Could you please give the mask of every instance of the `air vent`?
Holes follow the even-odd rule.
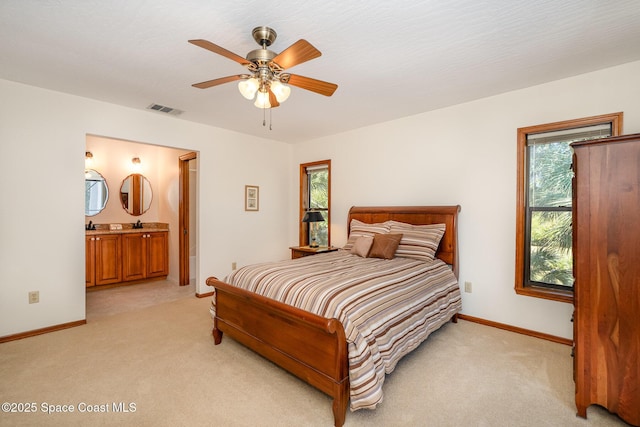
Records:
[[[147,109],[175,116],[179,115],[183,113],[183,112],[184,111],[154,103],[148,106]]]

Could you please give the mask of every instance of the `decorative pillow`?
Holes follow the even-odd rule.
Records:
[[[368,256],[374,240],[374,236],[359,236],[355,241],[350,251],[351,253],[359,256],[365,258]]]
[[[369,253],[368,257],[373,257],[387,259],[392,259],[395,257],[396,251],[403,235],[401,234],[376,234],[373,238],[373,243]]]
[[[389,233],[389,225],[385,223],[375,223],[369,224],[352,218],[350,226],[350,232],[349,237],[347,242],[342,248],[346,250],[351,250],[356,239],[361,236],[372,236],[377,233],[384,234]]]
[[[396,256],[401,257],[427,261],[433,260],[445,230],[445,224],[414,225],[391,220],[386,222],[390,229],[390,233],[402,233],[403,236],[397,249]]]

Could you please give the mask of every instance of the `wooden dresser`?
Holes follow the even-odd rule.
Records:
[[[625,421],[636,426],[640,425],[640,134],[635,134],[573,144],[575,177],[574,181],[573,222],[575,290],[574,335],[575,351],[574,368],[577,414],[586,418],[587,406],[597,404],[620,416]]]

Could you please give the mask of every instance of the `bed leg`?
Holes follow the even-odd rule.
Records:
[[[346,387],[342,387],[337,396],[334,397],[332,406],[334,418],[334,423],[335,427],[342,427],[344,423],[346,418],[346,414],[349,400],[349,394],[348,381],[346,381]]]
[[[217,345],[221,343],[223,332],[218,329],[214,327],[212,330],[212,335],[214,339],[214,344]]]
[[[452,323],[458,323],[458,315],[457,313],[453,315],[451,319]]]

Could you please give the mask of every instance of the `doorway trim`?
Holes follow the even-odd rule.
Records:
[[[189,248],[189,234],[190,202],[189,198],[190,178],[189,161],[197,158],[197,152],[191,152],[186,154],[179,156],[179,285],[184,286],[189,285],[190,279],[190,272],[189,261],[190,257]]]

